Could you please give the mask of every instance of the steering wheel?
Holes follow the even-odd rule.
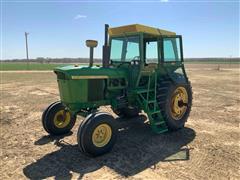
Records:
[[[134,56],[132,60],[130,62],[131,65],[138,65],[139,64],[140,56]]]

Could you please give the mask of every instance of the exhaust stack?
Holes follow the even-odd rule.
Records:
[[[94,48],[97,47],[98,43],[96,40],[86,40],[86,46],[90,48],[90,54],[89,67],[92,67],[93,66],[93,62]]]
[[[109,58],[110,54],[110,48],[108,44],[108,33],[109,25],[107,24],[105,24],[105,38],[103,47],[102,62],[102,66],[105,67],[109,67],[109,62],[110,56]]]

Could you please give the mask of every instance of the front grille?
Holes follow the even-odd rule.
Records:
[[[92,79],[88,81],[88,100],[91,101],[98,101],[103,99],[104,91],[104,80],[96,79]]]

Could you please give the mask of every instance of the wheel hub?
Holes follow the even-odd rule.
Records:
[[[71,118],[71,116],[69,112],[64,110],[61,110],[57,112],[54,117],[54,125],[59,128],[63,128],[67,126],[70,122]]]
[[[172,117],[176,120],[180,120],[183,116],[185,113],[187,109],[188,99],[188,95],[186,89],[183,87],[178,87],[174,92],[171,99],[171,113]]]
[[[106,145],[107,145],[110,140],[112,135],[112,131],[110,126],[107,124],[101,124],[95,128],[93,133],[92,136],[92,141],[94,145],[98,147],[102,147]]]

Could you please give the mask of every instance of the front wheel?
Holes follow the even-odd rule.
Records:
[[[92,156],[98,156],[106,153],[110,151],[113,147],[116,141],[117,135],[117,130],[114,119],[110,114],[106,113],[97,112],[89,115],[86,118],[80,125],[77,136],[78,146],[81,151],[86,154]]]
[[[71,114],[60,101],[56,101],[58,102],[53,103],[49,106],[46,109],[43,113],[42,116],[42,123],[44,128],[49,134],[54,135],[60,135],[67,134],[73,127],[76,121],[76,116]]]

